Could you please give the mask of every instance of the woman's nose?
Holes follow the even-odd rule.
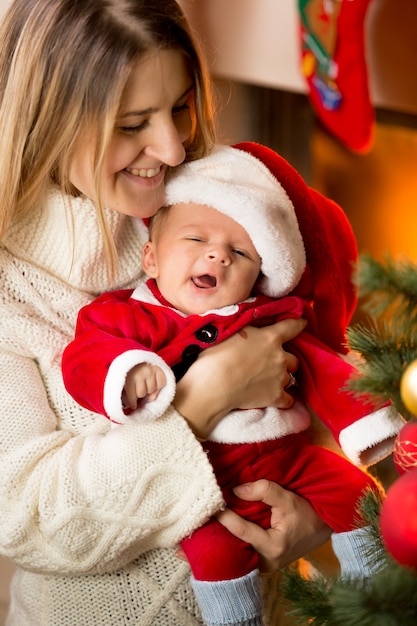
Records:
[[[175,167],[183,162],[186,155],[184,144],[189,135],[176,126],[175,121],[171,119],[160,123],[154,130],[145,150],[148,155],[171,167]]]

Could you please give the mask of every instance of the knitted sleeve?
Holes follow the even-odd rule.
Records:
[[[44,309],[41,316],[34,306],[18,302],[1,304],[0,310],[0,367],[2,384],[0,388],[1,425],[0,464],[0,550],[26,569],[63,574],[102,573],[117,570],[144,552],[156,547],[173,546],[221,507],[222,497],[206,455],[181,416],[171,408],[157,421],[111,429],[108,420],[81,407],[66,392],[61,377],[60,356],[70,337],[63,322],[48,309],[49,302],[43,297]]]

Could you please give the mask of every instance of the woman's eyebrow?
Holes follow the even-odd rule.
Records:
[[[119,116],[120,119],[123,119],[127,117],[148,115],[158,110],[154,107],[149,107],[149,108],[141,110],[134,111],[130,111],[126,112]],[[177,102],[183,99],[184,98],[193,90],[194,86],[192,85],[191,85],[180,95],[176,101]]]
[[[143,110],[133,111],[129,111],[119,116],[120,119],[127,118],[125,117],[138,116],[147,115],[156,111],[156,108],[151,107]]]

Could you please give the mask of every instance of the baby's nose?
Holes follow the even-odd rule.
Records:
[[[228,250],[225,246],[216,246],[211,248],[208,252],[208,257],[210,261],[217,262],[226,265],[230,264],[231,260],[230,254]]]

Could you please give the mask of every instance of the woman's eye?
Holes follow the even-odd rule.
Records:
[[[118,128],[119,132],[121,132],[125,134],[133,134],[137,133],[141,131],[146,127],[147,123],[147,121],[145,121],[137,125],[131,126],[122,126]]]
[[[173,115],[179,114],[190,109],[190,106],[187,99],[187,101],[185,103],[175,106],[172,110]]]

